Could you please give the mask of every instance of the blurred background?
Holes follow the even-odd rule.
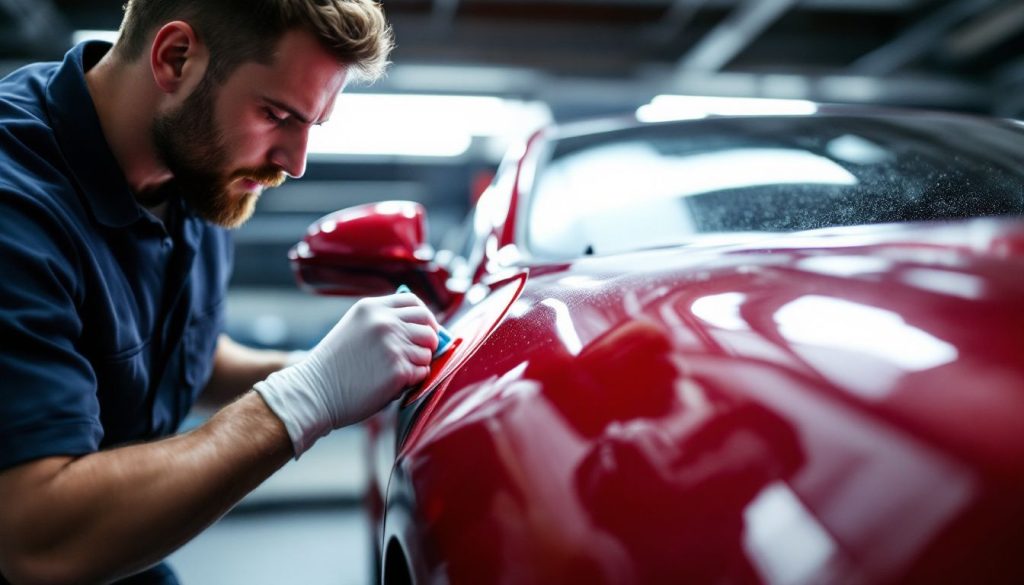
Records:
[[[757,98],[922,107],[1024,118],[1024,0],[384,0],[398,43],[389,77],[372,87],[350,87],[338,102],[334,117],[312,136],[307,176],[263,195],[253,219],[236,232],[237,256],[228,307],[228,333],[249,345],[290,349],[311,347],[335,322],[352,300],[316,297],[297,291],[285,254],[316,218],[339,209],[367,202],[393,199],[414,200],[427,206],[431,241],[438,249],[458,242],[461,219],[490,178],[504,150],[545,123],[632,112],[649,104],[707,105],[706,98]],[[265,484],[223,520],[171,558],[186,585],[222,583],[366,583],[370,573],[369,530],[358,508],[366,472],[360,465],[363,438],[358,428],[339,431]],[[114,38],[122,10],[120,0],[0,0],[0,75],[31,61],[59,59],[73,43],[89,38]]]

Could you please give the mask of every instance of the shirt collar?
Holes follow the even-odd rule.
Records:
[[[93,66],[112,47],[110,43],[92,41],[79,44],[71,49],[48,84],[46,96],[47,104],[56,138],[71,170],[98,222],[108,227],[123,228],[139,220],[143,214],[104,136],[93,100],[85,81],[85,71]]]

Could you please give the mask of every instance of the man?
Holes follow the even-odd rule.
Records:
[[[0,583],[105,583],[133,575],[132,583],[176,583],[161,559],[204,529],[291,457],[297,457],[329,430],[363,419],[426,375],[437,340],[437,323],[423,304],[410,294],[363,300],[300,362],[285,368],[284,353],[249,350],[220,335],[231,250],[225,230],[246,221],[262,189],[304,174],[308,131],[331,115],[336,95],[352,78],[374,79],[385,65],[393,42],[379,7],[370,0],[129,0],[117,45],[90,43],[73,48],[62,63],[30,65],[0,81],[0,544]],[[202,388],[219,397],[241,396],[193,432],[170,437]]]

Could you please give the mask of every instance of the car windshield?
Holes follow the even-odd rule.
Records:
[[[723,118],[636,127],[617,131],[564,138],[556,142],[549,161],[538,170],[527,211],[527,243],[533,255],[561,257],[612,253],[686,242],[702,234],[745,232],[784,232],[836,226],[1023,214],[1024,207],[1024,131],[1007,123],[952,116],[860,117],[833,115],[790,118]]]

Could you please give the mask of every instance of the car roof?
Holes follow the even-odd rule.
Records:
[[[653,121],[642,121],[633,113],[578,120],[554,124],[543,132],[549,139],[560,139],[614,132],[636,128],[648,127],[683,126],[704,120],[715,119],[786,118],[797,119],[819,117],[840,116],[888,119],[896,118],[923,117],[943,119],[950,121],[967,120],[977,123],[1024,131],[1024,121],[995,117],[974,113],[899,107],[819,103],[807,102],[815,107],[814,113],[804,114],[792,114],[754,113],[747,115],[731,115],[709,114],[705,116]]]

